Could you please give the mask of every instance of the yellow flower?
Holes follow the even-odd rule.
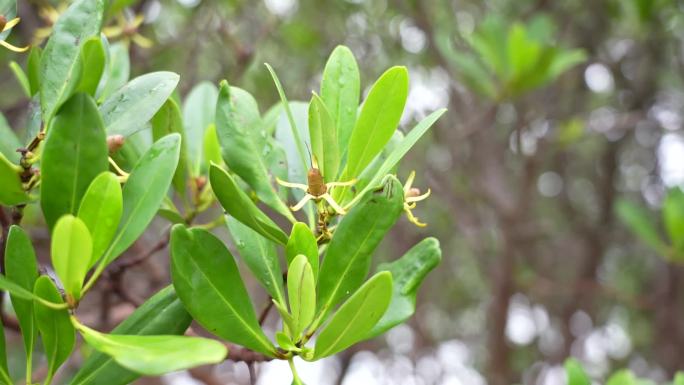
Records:
[[[412,213],[412,209],[416,208],[416,202],[424,200],[429,196],[431,192],[430,189],[425,193],[421,195],[420,189],[412,187],[413,182],[415,178],[415,171],[412,171],[409,176],[403,187],[404,193],[404,211],[406,212],[408,220],[412,223],[419,227],[424,227],[428,224],[420,222],[418,218]]]
[[[38,10],[38,14],[45,23],[46,25],[35,30],[32,41],[32,45],[36,46],[41,45],[43,41],[49,37],[52,32],[54,24],[56,23],[61,13],[65,11],[68,5],[68,2],[61,2],[56,8],[49,4],[41,5]]]
[[[143,15],[138,15],[131,19],[127,18],[122,14],[118,14],[117,17],[117,24],[103,28],[103,32],[107,38],[118,38],[120,37],[127,42],[132,42],[143,48],[149,48],[153,45],[153,41],[145,37],[138,32],[140,25],[143,23],[144,19]]]
[[[0,15],[0,33],[10,30],[20,22],[20,18],[15,18],[9,21],[2,15]],[[12,51],[17,52],[24,52],[28,50],[29,46],[23,47],[17,47],[3,40],[0,40],[0,45]]]

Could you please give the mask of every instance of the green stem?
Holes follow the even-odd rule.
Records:
[[[32,384],[32,351],[30,348],[26,356],[26,378],[27,384]]]
[[[288,361],[291,371],[293,375],[293,385],[305,385],[299,377],[295,366],[292,358],[291,356],[288,360]]]

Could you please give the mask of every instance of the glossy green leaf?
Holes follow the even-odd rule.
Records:
[[[286,350],[293,350],[297,349],[297,348],[290,338],[285,333],[281,332],[276,332],[275,337],[277,344],[282,348]]]
[[[219,363],[224,360],[228,352],[226,346],[217,341],[205,338],[168,335],[128,335],[106,334],[98,332],[74,321],[77,328],[87,343],[95,349],[110,356],[121,366],[144,375],[153,376],[159,376],[166,373],[187,369],[202,365]]]
[[[35,318],[41,337],[45,353],[48,363],[48,371],[45,383],[49,384],[56,370],[67,360],[71,353],[75,344],[75,332],[69,318],[69,312],[65,309],[57,310],[46,307],[39,302],[35,302]],[[35,295],[48,301],[55,303],[62,303],[62,299],[60,294],[51,279],[47,276],[41,276],[36,281],[34,291]]]
[[[270,356],[275,356],[275,348],[262,331],[249,296],[245,288],[232,255],[221,241],[209,232],[200,228],[188,229],[182,225],[174,225],[171,235],[171,250],[172,262],[171,266],[172,280],[177,293],[191,315],[208,331],[222,338]]]
[[[290,307],[290,312],[293,319],[294,330],[291,330],[292,336],[297,340],[301,333],[310,325],[314,318],[316,309],[316,291],[315,280],[311,265],[308,262],[307,257],[303,255],[298,255],[288,267],[287,281],[288,295]]]
[[[181,143],[180,156],[177,168],[173,178],[173,185],[176,191],[184,197],[186,190],[187,152],[187,147],[185,140],[182,117],[178,105],[173,99],[169,98],[154,116],[151,121],[153,139],[156,141],[169,134],[174,133],[181,135]]]
[[[44,121],[49,122],[62,103],[66,101],[79,83],[82,65],[80,54],[82,45],[90,38],[99,34],[105,2],[104,0],[77,0],[71,4],[67,10],[61,14],[53,28],[52,34],[41,56],[40,69],[41,76],[40,97],[43,117]]]
[[[429,272],[437,266],[441,260],[441,252],[438,239],[432,238],[426,238],[414,246],[401,258],[393,262],[379,266],[377,271],[388,271],[392,274],[393,282],[392,300],[386,312],[366,337],[371,338],[379,335],[393,327],[405,321],[414,314],[416,305],[416,296],[418,288]]]
[[[307,160],[304,148],[304,142],[301,137],[300,129],[298,129],[297,123],[294,115],[293,115],[290,103],[287,98],[281,83],[275,71],[268,63],[264,63],[271,76],[280,98],[281,105],[282,105],[287,119],[290,130],[289,131],[293,140],[296,151],[299,157],[300,164],[304,167],[307,165]]]
[[[392,67],[383,74],[372,87],[364,103],[357,121],[350,138],[347,163],[344,175],[349,179],[358,176],[363,170],[383,148],[397,128],[404,108],[408,93],[408,73],[406,67]]]
[[[591,385],[591,381],[584,370],[581,365],[575,358],[570,358],[565,361],[564,366],[567,378],[567,385]]]
[[[283,288],[283,276],[275,244],[235,218],[229,216],[226,221],[231,235],[242,259],[257,279],[267,291],[271,297],[281,304],[285,304],[285,298]]]
[[[128,248],[145,230],[154,217],[162,202],[166,196],[179,160],[180,144],[180,134],[170,134],[155,142],[152,146],[140,159],[132,170],[123,188],[123,212],[117,233],[102,259],[102,263],[98,269],[102,269],[116,258]]]
[[[314,93],[309,105],[309,127],[311,146],[311,150],[318,163],[319,168],[324,178],[325,182],[332,182],[336,179],[340,162],[340,156],[338,146],[337,129],[336,131],[335,123],[323,101],[319,96]]]
[[[296,329],[293,318],[286,306],[279,303],[274,300],[271,301],[281,317],[283,324],[283,330],[292,330]]]
[[[283,245],[287,243],[288,237],[267,215],[262,212],[240,188],[235,181],[232,176],[218,166],[210,165],[210,182],[215,195],[221,205],[227,213],[265,237]]]
[[[0,205],[11,206],[26,203],[29,199],[22,186],[22,184],[19,173],[23,170],[18,166],[13,164],[6,158],[4,154],[0,153],[0,184],[3,186],[0,189]]]
[[[119,134],[125,136],[129,136],[143,129],[156,113],[168,99],[178,83],[180,76],[172,72],[161,71],[145,74],[132,80],[108,97],[100,107],[107,134],[112,135]]]
[[[221,154],[221,149],[216,132],[216,128],[214,124],[210,124],[206,129],[204,134],[203,145],[203,156],[204,164],[209,165],[213,163],[217,164],[221,164],[223,162]]]
[[[216,131],[222,150],[222,156],[231,171],[235,172],[239,176],[256,191],[258,197],[265,203],[292,221],[295,220],[286,204],[279,198],[274,188],[262,155],[263,141],[260,148],[256,137],[261,136],[261,125],[254,122],[255,118],[253,108],[251,114],[249,109],[238,110],[233,94],[238,93],[243,100],[245,96],[229,86],[227,82],[223,81],[220,88],[216,111]],[[241,104],[248,104],[242,100]]]
[[[102,101],[107,98],[113,93],[126,84],[130,76],[130,60],[128,50],[128,45],[124,42],[119,42],[109,46],[109,53],[105,73],[103,74],[104,80],[98,87],[98,100]]]
[[[373,252],[389,230],[399,218],[403,207],[403,188],[397,179],[393,177],[388,177],[381,188],[369,192],[342,219],[335,231],[324,258],[318,278],[318,306],[320,311],[319,318],[323,319],[334,306],[361,286],[369,271]]]
[[[0,290],[6,291],[15,296],[21,299],[30,300],[34,300],[35,298],[33,292],[26,289],[14,282],[10,280],[4,275],[0,275]]]
[[[377,185],[384,175],[390,174],[397,175],[397,167],[396,165],[380,177],[379,174],[384,163],[389,157],[392,152],[396,150],[399,145],[404,139],[404,135],[401,131],[397,130],[383,149],[356,179],[356,183],[354,185],[355,194],[353,195],[356,200],[348,203],[344,200],[342,201],[345,205],[350,207],[361,198],[362,194],[369,190],[373,186],[377,187]],[[373,180],[377,175],[379,179]],[[352,197],[350,193],[347,197]]]
[[[0,139],[0,154],[4,155],[6,159],[13,163],[18,164],[21,155],[15,150],[23,146],[16,134],[12,129],[4,116],[0,112]]]
[[[626,200],[618,200],[615,207],[616,213],[623,223],[643,242],[662,255],[667,255],[667,248],[654,225],[649,220],[650,216],[648,211]]]
[[[93,248],[92,238],[85,223],[80,219],[71,215],[65,215],[58,220],[53,230],[51,246],[51,258],[54,269],[62,284],[67,295],[71,295],[76,300],[80,299],[84,278],[90,266],[91,255]]]
[[[264,149],[264,160],[270,173],[275,177],[279,178],[282,180],[288,180],[289,174],[289,169],[287,161],[287,153],[283,145],[271,137],[268,137]],[[280,199],[284,201],[288,201],[289,194],[291,189],[281,185],[277,185],[277,192]]]
[[[11,226],[8,234],[5,253],[5,269],[6,277],[28,292],[32,292],[38,275],[38,267],[35,252],[29,237],[21,227],[17,226]],[[37,329],[34,319],[33,301],[14,294],[10,294],[12,305],[18,320],[26,354],[27,360],[31,360],[33,355],[33,349],[37,333]]]
[[[364,339],[368,333],[383,315],[389,305],[392,294],[392,276],[390,272],[384,271],[373,276],[341,306],[317,337],[314,354],[314,359],[318,359],[332,355],[343,350]]]
[[[109,172],[103,172],[94,179],[84,195],[78,211],[78,216],[88,228],[92,239],[92,249],[91,258],[88,264],[88,268],[92,267],[103,254],[110,244],[116,232],[121,218],[123,202],[120,184],[117,177],[113,174]]]
[[[28,77],[24,71],[18,63],[14,61],[10,61],[8,65],[10,69],[13,73],[17,81],[21,87],[27,97],[31,98],[31,92],[30,83]]]
[[[42,54],[42,49],[38,46],[33,46],[30,50],[27,61],[27,67],[26,71],[29,82],[30,88],[30,92],[31,98],[38,93],[40,89],[40,85],[41,81],[40,76],[40,62]]]
[[[105,68],[106,60],[106,55],[102,41],[99,36],[93,36],[83,43],[80,53],[81,69],[80,81],[76,89],[77,92],[84,92],[90,95],[95,96],[96,91]]]
[[[356,122],[356,117],[360,94],[360,76],[358,66],[351,50],[344,46],[338,46],[332,52],[325,66],[321,83],[321,96],[324,101],[337,129],[338,145],[340,156],[346,151],[352,131]]]
[[[436,121],[448,110],[441,109],[432,113],[417,124],[399,143],[389,154],[375,173],[372,178],[361,191],[356,196],[355,201],[359,199],[370,189],[376,187],[383,177],[393,170],[397,166],[399,162]]]
[[[677,254],[675,257],[680,259],[684,259],[684,192],[678,188],[671,188],[668,192],[663,203],[663,221],[670,240]]]
[[[182,334],[191,323],[191,318],[176,295],[172,286],[168,286],[153,296],[137,309],[124,321],[111,332],[116,335],[165,335]],[[124,368],[118,364],[107,354],[96,352],[89,356],[71,381],[69,385],[97,385],[105,383],[109,385],[123,385],[131,383],[140,376],[140,374]]]
[[[289,238],[286,245],[286,256],[288,265],[292,263],[296,256],[301,254],[306,256],[310,266],[311,266],[314,277],[318,277],[319,265],[319,258],[317,241],[315,236],[306,224],[301,222],[296,222],[293,227]]]
[[[76,214],[83,195],[93,179],[102,172],[108,170],[108,152],[103,124],[94,101],[87,94],[79,93],[70,98],[57,113],[48,132],[44,145],[41,162],[41,205],[48,226],[52,228],[59,217],[65,214]]]
[[[205,135],[205,131],[209,125],[214,123],[216,115],[216,109],[218,94],[218,89],[212,82],[201,82],[194,86],[186,98],[183,104],[183,123],[186,131],[188,155],[188,166],[192,175],[199,176],[203,157],[203,142]]]

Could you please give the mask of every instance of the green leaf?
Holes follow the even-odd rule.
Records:
[[[285,298],[283,290],[283,275],[281,269],[275,244],[235,218],[229,216],[226,221],[228,228],[242,259],[247,265],[256,278],[263,286],[272,298],[281,304],[285,304]]]
[[[301,132],[297,127],[295,118],[293,115],[290,103],[288,101],[281,83],[275,71],[268,63],[264,63],[271,76],[280,98],[281,104],[284,107],[284,111],[288,121],[291,135],[295,145],[300,162],[303,167],[307,166],[306,155],[304,148],[304,142],[300,136]]]
[[[626,200],[618,200],[615,207],[616,213],[621,220],[640,240],[663,256],[667,254],[667,248],[656,229],[649,220],[649,212],[641,207]]]
[[[35,298],[34,294],[16,283],[13,282],[3,275],[0,275],[0,290],[6,291],[15,296],[22,299],[29,300],[34,300]]]
[[[475,50],[482,58],[488,67],[502,80],[507,78],[510,70],[508,62],[508,57],[507,36],[508,32],[501,15],[490,15],[484,19],[472,37],[471,44]]]
[[[634,375],[631,371],[627,369],[623,369],[616,372],[610,376],[605,385],[636,385],[636,379]]]
[[[194,86],[186,98],[183,107],[183,123],[185,128],[187,140],[187,145],[189,161],[188,166],[192,175],[196,176],[200,174],[203,156],[203,140],[205,135],[205,131],[209,125],[213,124],[215,119],[218,94],[218,89],[213,83],[204,81]]]
[[[173,99],[169,98],[154,116],[151,121],[153,139],[156,141],[169,134],[174,133],[181,135],[181,145],[179,162],[173,178],[173,185],[175,190],[183,197],[186,192],[187,150],[184,133],[182,117],[178,105]]]
[[[357,205],[352,208],[348,214],[344,216],[335,231],[324,258],[318,278],[318,306],[320,311],[319,320],[324,319],[327,314],[334,306],[361,286],[370,269],[372,254],[385,235],[398,219],[402,211],[403,205],[403,188],[397,179],[389,176],[381,188],[367,193]]]
[[[88,268],[92,267],[102,255],[109,246],[116,232],[121,218],[123,202],[121,188],[117,177],[113,174],[109,172],[104,172],[97,176],[92,182],[83,197],[78,212],[78,216],[88,228],[92,238],[92,249],[91,258],[88,264]]]
[[[408,73],[406,67],[392,67],[383,74],[372,87],[364,103],[350,139],[348,151],[347,164],[342,174],[342,180],[350,180],[358,176],[382,150],[396,130],[402,114],[408,93]],[[334,198],[344,197],[348,187],[343,187],[335,190]]]
[[[167,194],[172,179],[179,160],[180,144],[180,134],[170,134],[155,142],[150,148],[140,159],[132,170],[123,188],[122,194],[123,198],[123,212],[117,234],[102,258],[102,262],[97,270],[101,270],[115,259],[129,247],[145,230],[154,217]]]
[[[223,243],[209,232],[200,228],[188,229],[182,225],[174,225],[171,235],[171,254],[172,258],[171,271],[173,284],[179,297],[191,315],[208,331],[222,338],[269,356],[275,356],[275,348],[262,331],[249,296],[243,284],[233,257]]]
[[[144,375],[153,376],[159,376],[166,373],[187,369],[202,365],[219,363],[224,360],[228,352],[226,347],[220,342],[205,338],[167,335],[148,335],[144,336],[107,334],[100,333],[73,320],[86,342],[93,348],[110,356],[123,367]]]
[[[31,93],[30,84],[27,75],[18,63],[14,61],[10,61],[8,65],[10,69],[13,73],[19,84],[27,97],[31,98]]]
[[[0,205],[9,206],[13,206],[28,202],[29,198],[23,188],[19,173],[23,170],[18,166],[13,164],[6,158],[4,154],[0,153],[0,185],[3,185],[0,189]]]
[[[370,181],[356,196],[352,204],[363,196],[363,195],[372,188],[376,187],[383,177],[388,174],[396,167],[399,162],[435,122],[448,110],[441,109],[434,112],[419,122],[399,143],[388,155]]]
[[[277,344],[282,348],[289,351],[296,350],[297,348],[288,335],[282,332],[276,332],[275,337]]]
[[[584,370],[581,365],[575,358],[570,358],[565,361],[564,365],[567,378],[567,385],[591,385],[591,381]]]
[[[287,154],[284,146],[273,138],[268,136],[264,150],[264,159],[270,174],[282,180],[288,180],[289,174],[289,169],[287,161]],[[284,201],[287,201],[289,195],[290,189],[284,186],[278,185],[277,190],[279,198]]]
[[[549,80],[555,80],[559,76],[571,68],[587,60],[587,55],[585,51],[580,49],[576,49],[572,50],[565,50],[556,54],[553,59],[548,70],[548,76]]]
[[[486,66],[482,64],[478,58],[468,53],[454,52],[451,57],[455,66],[459,71],[464,83],[471,89],[483,96],[493,99],[497,98],[497,84],[495,84],[494,79],[488,71]]]
[[[292,228],[291,233],[286,245],[286,254],[288,265],[292,263],[296,256],[301,254],[306,256],[315,278],[318,276],[319,266],[319,258],[317,241],[315,236],[305,223],[297,222]]]
[[[215,165],[210,165],[210,182],[214,193],[219,202],[226,212],[238,220],[256,231],[267,238],[284,245],[287,243],[288,237],[270,218],[259,209],[239,187],[233,178],[226,171]]]
[[[7,278],[28,292],[32,292],[38,275],[38,267],[35,252],[30,239],[21,227],[13,225],[10,228],[7,239],[5,254],[5,271]],[[12,305],[20,325],[22,337],[26,354],[27,360],[31,360],[33,355],[33,348],[37,333],[37,329],[34,319],[34,313],[33,300],[24,298],[15,294],[10,294]]]
[[[83,93],[79,93],[70,98],[62,107],[54,118],[46,139],[44,145],[41,162],[41,205],[48,227],[52,228],[59,217],[65,214],[76,214],[83,195],[93,179],[102,172],[108,170],[108,153],[103,125],[95,104],[91,97]]]
[[[0,138],[3,138],[0,141],[0,154],[4,155],[8,161],[9,160],[12,163],[18,164],[20,158],[20,154],[16,150],[23,146],[16,134],[12,129],[3,115],[0,112]]]
[[[101,101],[107,98],[114,92],[126,84],[130,76],[130,61],[127,44],[120,42],[111,45],[109,48],[109,52],[105,74],[103,74],[104,80],[98,87],[98,100]]]
[[[318,359],[335,354],[363,340],[369,332],[382,316],[386,310],[390,302],[392,294],[392,276],[390,272],[385,271],[376,274],[372,277],[342,305],[329,322],[322,330],[317,338],[314,353],[314,359]]]
[[[124,321],[111,332],[116,335],[163,335],[182,334],[191,323],[191,318],[176,295],[172,286],[168,286],[153,296],[137,309]],[[123,385],[131,383],[141,375],[118,365],[110,356],[96,351],[88,357],[69,385],[97,385],[105,383],[109,385]]]
[[[673,188],[668,191],[663,204],[663,221],[670,240],[676,252],[676,258],[684,259],[684,192],[678,188]]]
[[[4,327],[0,318],[0,381],[3,381],[8,384],[12,384],[13,382],[9,375],[7,360],[6,343],[4,332]]]
[[[311,146],[311,150],[318,163],[319,168],[324,178],[325,182],[331,182],[336,180],[337,175],[340,162],[337,134],[335,124],[322,99],[314,93],[309,106],[309,127]]]
[[[83,285],[83,281],[90,265],[91,255],[93,247],[91,236],[85,223],[80,219],[71,215],[65,215],[58,220],[54,227],[51,246],[51,256],[54,269],[56,273],[63,285],[68,297],[70,294],[75,300],[79,300],[81,296],[81,289]]]
[[[172,72],[161,71],[146,74],[133,79],[120,89],[109,96],[99,108],[105,124],[107,135],[119,134],[125,136],[129,136],[143,129],[169,97],[178,83],[180,76]]]
[[[2,0],[0,3],[0,12],[8,21],[13,19],[17,14],[17,0]],[[8,37],[12,30],[13,29],[8,29],[4,31],[0,31],[0,40],[4,40]]]
[[[213,123],[207,127],[204,134],[203,145],[203,158],[204,164],[209,165],[213,163],[218,164],[222,164],[221,148],[219,143],[215,125]]]
[[[356,122],[356,117],[360,94],[360,76],[358,66],[351,50],[344,46],[337,46],[331,54],[326,64],[321,81],[321,96],[324,101],[337,129],[338,145],[340,156],[346,151],[351,134]]]
[[[41,56],[40,69],[41,76],[40,96],[43,118],[44,122],[49,122],[62,103],[66,101],[79,83],[82,64],[80,58],[81,47],[90,37],[97,36],[100,30],[105,0],[77,0],[71,4],[67,10],[60,16],[53,28],[52,34]]]
[[[30,87],[30,92],[31,98],[38,93],[40,89],[40,85],[41,81],[40,76],[40,63],[43,50],[38,46],[34,46],[30,49],[27,61],[27,76],[29,81]]]
[[[365,338],[371,338],[379,335],[393,327],[405,321],[415,313],[416,297],[418,288],[429,272],[437,266],[441,260],[441,252],[438,239],[433,238],[426,238],[408,251],[403,257],[391,263],[380,265],[377,271],[389,271],[393,278],[393,290],[391,303],[383,316]]]
[[[316,309],[316,291],[315,280],[311,265],[308,262],[307,257],[303,255],[298,255],[288,267],[287,283],[289,303],[295,329],[291,331],[293,338],[298,339],[301,333],[310,325],[314,318]]]
[[[57,369],[65,362],[70,355],[75,344],[75,334],[74,329],[70,322],[68,310],[65,309],[57,310],[49,308],[37,301],[34,303],[35,309],[35,315],[36,323],[42,339],[45,353],[48,363],[48,373],[44,384],[50,384],[52,378]],[[55,303],[63,303],[61,296],[51,279],[47,276],[41,276],[36,280],[34,291],[35,295],[48,301]]]
[[[680,372],[676,373],[673,383],[673,385],[684,385],[684,372]]]
[[[240,95],[244,99],[244,93],[236,92],[236,88],[231,88],[226,81],[222,81],[216,109],[216,130],[219,142],[221,146],[223,159],[231,170],[241,177],[248,185],[254,189],[261,200],[287,218],[294,222],[294,218],[286,204],[279,198],[271,182],[271,178],[268,173],[267,167],[262,156],[263,142],[259,145],[254,138],[261,136],[261,130],[260,117],[258,120],[259,124],[254,123],[255,115],[259,112],[252,109],[238,109],[235,94]],[[241,106],[249,105],[244,101],[240,101]]]
[[[92,96],[95,96],[97,88],[105,68],[106,55],[102,41],[99,36],[93,36],[86,41],[81,47],[80,56],[82,70],[79,84],[76,89],[77,92],[84,92]]]

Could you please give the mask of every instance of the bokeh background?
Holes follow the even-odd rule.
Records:
[[[278,73],[290,100],[309,100],[311,90],[317,90],[327,56],[338,43],[349,46],[359,62],[364,90],[391,65],[407,65],[411,78],[410,96],[401,129],[405,131],[427,114],[443,106],[450,109],[404,160],[398,173],[404,178],[415,169],[418,188],[432,190],[432,196],[414,212],[430,225],[421,229],[402,219],[377,253],[377,261],[395,259],[424,237],[435,236],[442,242],[443,260],[421,288],[416,316],[386,335],[319,363],[299,365],[303,379],[310,384],[504,385],[517,384],[564,385],[563,361],[571,355],[579,359],[598,383],[617,368],[628,368],[661,384],[684,367],[684,268],[660,257],[631,234],[615,213],[615,203],[622,198],[647,209],[656,224],[666,189],[684,183],[683,109],[684,105],[684,0],[339,0],[132,0],[129,17],[145,16],[137,32],[153,44],[142,48],[131,35],[116,38],[130,51],[130,76],[166,69],[181,74],[179,91],[184,97],[197,82],[226,80],[255,94],[263,113],[279,99],[263,62],[271,63]],[[206,368],[137,382],[141,384],[249,384],[249,372],[244,364],[226,363],[217,368]],[[23,63],[26,56],[2,52],[0,107],[11,127],[22,130],[28,102],[6,64],[10,59]],[[142,300],[167,282],[165,250],[127,275],[126,282]],[[34,40],[37,29],[51,24],[40,10],[57,2],[30,0],[19,2],[20,23],[12,41],[25,42]],[[270,363],[257,365],[258,384],[289,384],[288,364]],[[116,312],[100,322],[113,326],[131,307],[105,295],[91,304],[94,321],[104,300]],[[162,225],[158,224],[136,247],[142,249],[156,241]],[[47,245],[46,236],[36,229],[34,239]]]

